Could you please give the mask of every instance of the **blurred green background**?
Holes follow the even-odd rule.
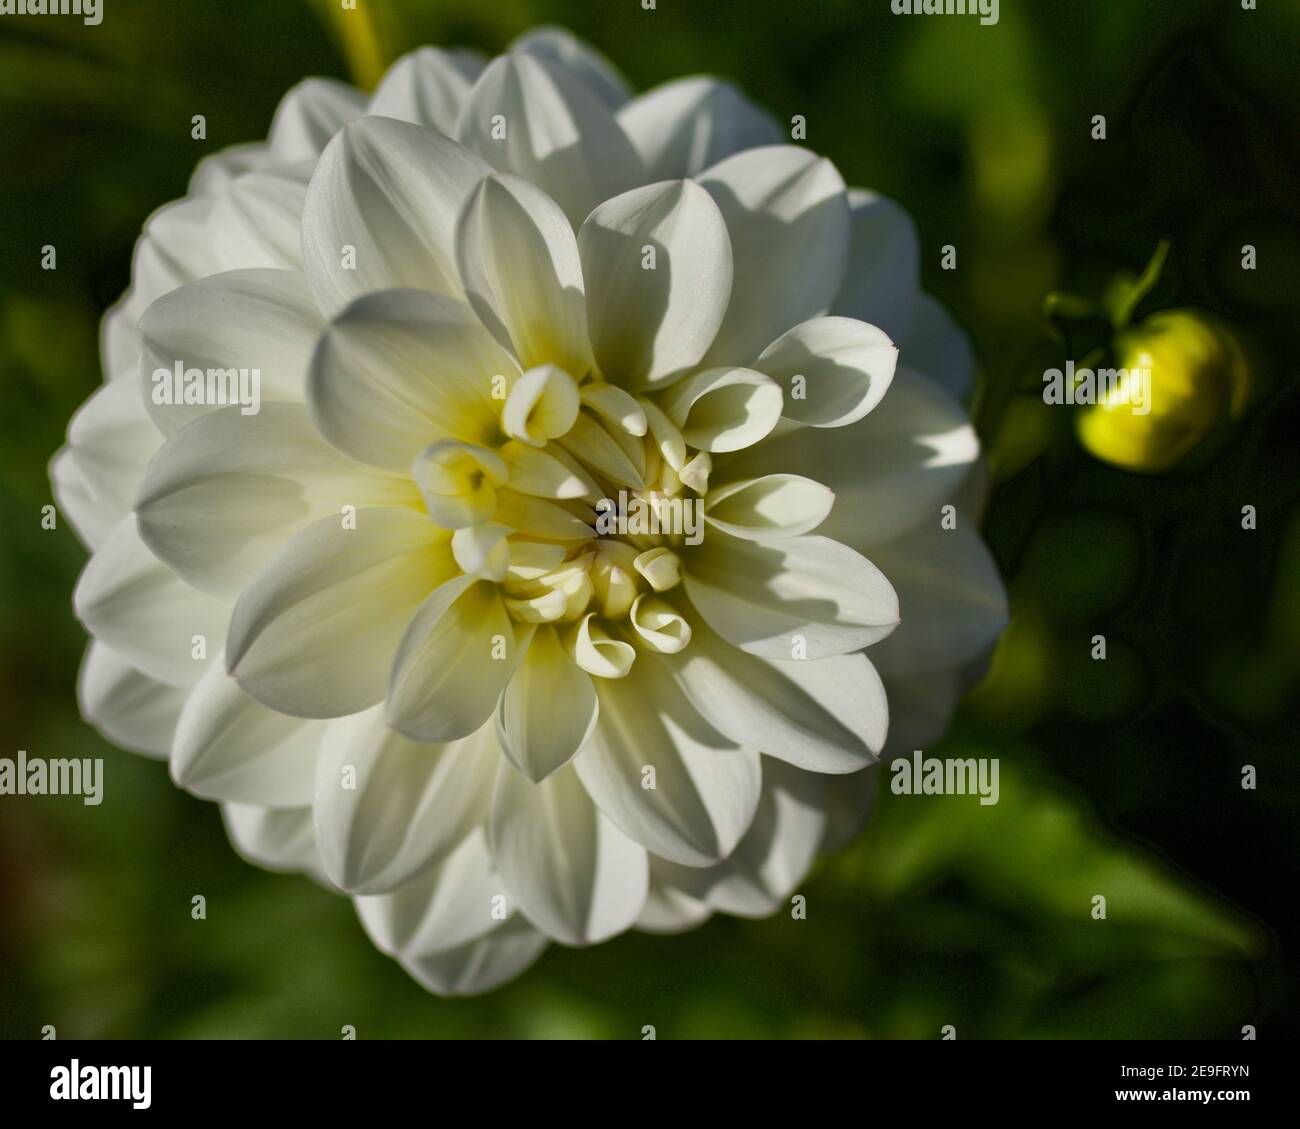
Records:
[[[995,474],[987,532],[1012,594],[1014,623],[939,754],[1001,757],[1002,803],[881,795],[868,830],[804,882],[808,920],[717,921],[681,938],[629,935],[586,952],[552,948],[529,974],[486,999],[442,1001],[427,995],[364,937],[345,898],[244,865],[228,846],[216,808],[176,791],[161,766],[111,748],[77,716],[73,685],[84,641],[69,598],[84,556],[69,530],[41,531],[40,508],[51,501],[45,468],[75,407],[98,385],[97,319],[125,286],[139,224],[157,205],[180,195],[199,156],[264,134],[279,96],[303,75],[363,72],[374,58],[336,38],[335,2],[108,0],[100,28],[71,19],[0,20],[0,495],[4,756],[104,756],[108,783],[101,808],[64,798],[0,799],[0,1037],[37,1038],[48,1023],[63,1037],[322,1037],[353,1023],[360,1037],[514,1036],[671,1037],[935,1037],[950,1023],[961,1037],[1238,1037],[1248,1023],[1265,1039],[1298,1034],[1296,897],[1300,802],[1300,339],[1300,103],[1295,76],[1300,3],[1265,0],[1251,13],[1232,0],[1002,1],[999,22],[891,16],[888,0],[660,0],[652,13],[633,0],[360,0],[385,60],[424,42],[496,51],[532,25],[562,23],[606,52],[638,88],[700,71],[730,78],[783,119],[806,115],[809,145],[831,157],[848,180],[901,198],[920,226],[925,280],[973,331],[984,372],[976,413]],[[1163,237],[1174,243],[1168,267],[1139,314],[1170,305],[1212,308],[1248,347],[1256,387],[1250,406],[1164,475],[1139,475],[1104,465],[1079,448],[1070,409],[1043,406],[1040,375],[1068,355],[1041,318],[1044,294],[1056,288],[1097,295],[1117,271],[1138,271]],[[42,244],[58,246],[58,271],[38,269]],[[192,114],[207,115],[208,140],[190,140]],[[208,920],[190,920],[192,894],[208,897]],[[1108,895],[1108,920],[1090,918],[1092,894]],[[1242,244],[1257,246],[1259,269],[1240,270]],[[958,247],[958,270],[940,270],[942,245]],[[1089,659],[1094,633],[1108,637],[1107,661]],[[1092,115],[1107,115],[1108,140],[1090,138]],[[1240,788],[1242,765],[1257,767],[1258,790]],[[1241,530],[1244,504],[1258,507],[1258,529]]]

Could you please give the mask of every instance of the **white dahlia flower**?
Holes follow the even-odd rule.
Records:
[[[785,905],[819,850],[846,840],[865,816],[869,767],[886,746],[909,749],[941,734],[961,688],[1005,622],[1003,588],[977,532],[977,440],[960,400],[973,376],[964,335],[918,284],[917,235],[897,204],[858,189],[725,82],[686,78],[633,98],[610,64],[563,32],[535,32],[486,65],[466,54],[423,49],[395,63],[371,99],[336,81],[306,80],[279,105],[267,142],[221,152],[199,164],[186,197],[155,212],[136,246],[130,290],[103,320],[105,383],[75,416],[51,470],[60,504],[93,554],[76,588],[75,610],[93,637],[79,681],[83,714],[114,742],[167,761],[177,784],[221,804],[235,848],[261,866],[309,873],[352,896],[374,942],[435,993],[480,993],[520,973],[547,944],[593,945],[628,929],[683,931],[717,911],[759,917]],[[261,401],[225,404],[207,370],[258,370]]]

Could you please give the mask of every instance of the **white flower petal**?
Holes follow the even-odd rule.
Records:
[[[150,217],[133,253],[131,288],[120,307],[129,317],[125,333],[120,325],[112,327],[124,346],[134,328],[134,323],[151,303],[177,287],[224,271],[259,268],[301,271],[302,265],[299,231],[312,162],[271,166],[235,177],[217,191],[166,204]]]
[[[250,697],[226,673],[224,663],[218,655],[191,692],[179,717],[170,760],[171,777],[177,784],[201,798],[278,807],[300,807],[311,802],[315,766],[325,723],[302,721],[267,708]]]
[[[560,504],[507,489],[499,489],[497,493],[498,507],[495,516],[497,521],[511,526],[521,534],[538,539],[567,542],[584,541],[592,536],[592,523],[595,519],[594,512],[586,522]],[[570,501],[569,506],[578,505]]]
[[[464,834],[451,850],[409,881],[384,894],[355,897],[354,903],[364,927],[376,946],[388,954],[399,957],[433,953],[458,948],[496,932],[514,915],[499,874],[495,870],[484,827],[477,825]],[[494,779],[497,763],[494,758],[488,764],[489,776]]]
[[[709,866],[730,854],[753,819],[762,782],[758,755],[749,748],[740,748],[709,724],[673,683],[668,671],[646,654],[626,679],[597,681],[601,720],[573,766],[595,804],[615,825],[654,854],[690,866]]]
[[[172,435],[192,419],[226,403],[239,403],[253,414],[262,403],[303,401],[308,361],[323,323],[303,275],[289,271],[253,269],[220,273],[180,287],[154,302],[141,318],[140,395],[155,423],[165,435]],[[196,385],[204,390],[205,404],[188,404],[176,398],[175,373],[178,363],[183,373],[194,368],[204,373]],[[207,370],[222,370],[211,385],[221,399],[207,398]],[[248,378],[232,379],[227,370],[257,372],[255,390]],[[244,391],[253,391],[257,402],[242,403],[239,398]]]
[[[221,644],[229,614],[226,604],[193,589],[150,552],[139,536],[134,515],[125,516],[87,564],[78,581],[74,596],[76,613],[91,634],[103,641],[139,670],[171,686],[192,686],[202,675],[207,655],[214,654]],[[195,659],[196,636],[202,637],[204,658]]]
[[[705,499],[707,522],[734,536],[754,540],[779,539],[806,534],[822,523],[834,504],[834,495],[829,489],[813,480],[792,474],[772,474],[753,479],[745,479],[710,489]]]
[[[529,369],[511,388],[501,414],[501,429],[514,439],[537,448],[545,446],[547,439],[562,437],[574,424],[581,407],[581,397],[573,377],[559,366],[547,363]]]
[[[950,668],[909,676],[891,675],[886,682],[891,714],[889,735],[883,754],[885,758],[909,754],[916,749],[926,749],[940,740],[948,729],[958,702],[965,690],[978,679],[963,668]],[[985,664],[978,660],[967,667],[978,667],[981,674]]]
[[[491,934],[457,948],[404,957],[400,963],[409,974],[428,990],[444,997],[472,996],[488,992],[517,977],[535,962],[547,946],[547,938],[522,919],[515,916]]]
[[[823,837],[827,822],[824,778],[807,773],[776,760],[764,758],[764,794],[750,832],[714,876],[706,901],[719,911],[742,916],[766,916],[785,905],[809,871]]]
[[[732,84],[708,77],[696,76],[674,80],[653,88],[619,109],[617,119],[644,162],[649,182],[696,175],[726,158],[747,149],[778,144],[786,138],[781,126],[771,115],[748,100]]]
[[[662,405],[672,421],[679,427],[687,443],[696,448],[713,453],[726,453],[752,446],[772,432],[782,414],[783,400],[781,387],[762,373],[750,369],[721,367],[701,370],[677,382],[663,396]]]
[[[918,523],[938,520],[940,507],[967,476],[979,455],[979,440],[965,411],[947,392],[929,380],[901,365],[886,395],[876,409],[851,426],[824,429],[794,428],[780,430],[756,447],[726,458],[719,474],[734,478],[763,473],[775,468],[796,469],[833,490],[836,500],[829,517],[819,526],[819,533],[854,546],[869,547],[897,537]]]
[[[434,440],[450,438],[477,444],[496,439],[502,403],[492,397],[496,384],[511,385],[520,373],[513,359],[489,335],[464,301],[415,290],[390,290],[362,296],[337,315],[320,338],[310,366],[308,396],[312,417],[322,435],[340,450],[366,463],[405,472],[417,454]]]
[[[831,308],[832,313],[877,326],[896,341],[903,340],[911,327],[915,307],[920,294],[919,240],[914,223],[904,209],[891,199],[860,188],[853,188],[847,193],[851,214],[851,246],[843,280]]]
[[[928,294],[922,293],[918,297],[909,334],[902,343],[903,357],[910,368],[923,374],[942,386],[956,398],[965,400],[974,385],[976,363],[970,340],[965,332],[947,312],[941,304]]]
[[[94,524],[116,523],[131,510],[135,491],[149,461],[164,439],[146,411],[138,382],[130,380],[105,383],[79,408],[69,424],[66,452],[75,468],[76,478],[100,513]]]
[[[591,677],[576,665],[551,624],[539,625],[527,650],[500,699],[496,714],[497,731],[503,751],[520,772],[533,782],[541,781],[568,762],[584,744],[597,723],[597,700]]]
[[[460,530],[491,521],[498,508],[497,489],[508,481],[509,467],[494,450],[453,439],[439,439],[428,445],[412,462],[411,475],[420,489],[427,510],[436,523],[448,529]]]
[[[709,918],[713,911],[705,902],[696,899],[660,881],[652,874],[649,890],[645,904],[635,924],[635,929],[654,934],[677,934],[696,928]]]
[[[263,142],[253,142],[230,146],[200,159],[190,179],[187,189],[187,196],[214,195],[229,189],[236,179],[248,172],[265,171],[277,161],[269,146]]]
[[[836,851],[848,846],[861,831],[872,807],[877,779],[877,772],[869,768],[854,773],[825,778],[824,783],[827,818],[827,826],[819,849],[823,852]]]
[[[467,574],[472,574],[481,578],[499,582],[505,579],[510,567],[511,552],[508,538],[511,532],[510,528],[490,522],[458,529],[452,534],[451,541],[452,554],[458,566]]]
[[[365,112],[366,98],[361,92],[342,82],[325,78],[307,78],[291,88],[282,99],[273,117],[268,139],[274,157],[279,161],[296,161],[316,158],[336,133],[350,121]]]
[[[645,409],[636,398],[617,386],[602,382],[590,382],[580,389],[580,403],[589,408],[602,419],[620,429],[630,436],[644,436],[648,429],[648,421]]]
[[[492,850],[504,883],[526,917],[551,938],[572,946],[601,943],[631,926],[642,909],[648,886],[648,862],[645,850],[623,833],[595,806],[572,767],[567,766],[540,783],[530,782],[509,763],[503,763],[498,774],[491,825]]]
[[[496,58],[479,78],[464,107],[456,131],[460,140],[500,172],[514,173],[534,183],[558,203],[575,230],[597,204],[643,181],[641,161],[609,110],[590,89],[567,69],[529,53],[513,53]]]
[[[839,774],[856,771],[873,762],[883,746],[889,723],[889,710],[881,680],[868,659],[862,654],[835,656],[818,660],[767,660],[736,650],[695,619],[691,644],[680,654],[661,657],[660,662],[671,671],[686,695],[709,721],[732,740],[813,772]]]
[[[137,317],[158,297],[178,286],[224,269],[218,256],[218,249],[211,235],[211,222],[219,195],[212,195],[169,202],[158,209],[146,220],[143,233],[133,251],[129,305]],[[283,266],[259,261],[245,266]],[[237,180],[226,191],[234,191]]]
[[[227,833],[237,852],[249,862],[269,870],[285,872],[313,872],[318,868],[311,807],[272,808],[246,804],[223,804],[221,810]]]
[[[411,466],[411,476],[419,487],[427,510],[438,524],[449,529],[462,529],[490,521],[499,507],[495,490],[507,482],[509,471],[503,459],[491,449],[448,438],[434,441],[418,454]]]
[[[240,596],[231,615],[227,651],[227,669],[248,693],[271,708],[295,717],[326,718],[356,713],[383,699],[391,656],[430,589],[457,571],[451,556],[448,535],[421,512],[407,509],[361,509],[352,529],[336,517],[323,518],[295,535],[270,560]]]
[[[600,204],[581,226],[578,242],[586,288],[588,325],[595,358],[606,381],[634,391],[666,384],[701,361],[722,322],[732,288],[732,253],[726,226],[710,195],[693,182],[678,180],[637,188]]]
[[[238,407],[222,408],[202,415],[168,440],[149,465],[135,502],[142,537],[155,553],[196,587],[234,598],[258,572],[265,561],[297,531],[329,514],[339,518],[343,506],[422,506],[418,491],[407,475],[395,476],[350,459],[320,438],[303,404],[265,404],[257,416],[243,416]]]
[[[884,676],[913,675],[955,667],[981,654],[992,645],[1008,622],[1007,597],[996,565],[975,524],[965,514],[958,514],[956,529],[943,529],[937,512],[898,539],[871,547],[873,558],[890,578],[898,595],[901,621],[893,635],[872,651],[872,658]]]
[[[82,716],[118,746],[157,759],[167,759],[176,723],[187,695],[186,689],[168,685],[140,671],[102,642],[93,639],[86,651],[77,682],[77,697]]]
[[[531,629],[517,630],[505,610],[497,585],[468,576],[458,576],[441,583],[421,605],[402,639],[393,662],[387,696],[387,721],[399,731],[419,741],[451,741],[477,731],[491,715],[527,645]]]
[[[138,376],[139,338],[136,323],[144,307],[129,290],[105,312],[100,324],[99,343],[105,381],[125,379],[135,380]]]
[[[583,493],[578,496],[586,506],[593,507],[604,495],[604,491],[596,482],[578,460],[557,443],[550,443],[545,453],[552,456],[566,468],[569,472],[583,487]],[[568,494],[572,488],[566,484],[564,493]]]
[[[509,469],[509,482],[513,490],[536,497],[560,500],[589,497],[589,488],[586,476],[577,472],[550,450],[541,450],[517,441],[511,441],[502,447],[499,453]]]
[[[456,235],[456,255],[461,282],[475,312],[502,346],[511,350],[524,369],[552,363],[580,380],[593,366],[587,338],[587,319],[582,267],[573,230],[560,207],[541,190],[519,177],[496,174],[481,181],[461,214]]]
[[[837,317],[817,318],[794,327],[767,347],[752,366],[775,381],[785,394],[783,415],[786,419],[817,427],[842,427],[863,418],[879,404],[893,380],[899,350],[883,331],[859,321]]]
[[[387,117],[434,129],[449,136],[454,133],[459,114],[481,69],[464,55],[426,46],[402,56],[391,65],[377,87],[366,111],[369,115]]]
[[[596,613],[588,612],[581,620],[573,636],[573,660],[585,671],[604,680],[619,680],[628,675],[637,656],[635,648],[631,644],[612,638],[596,621]]]
[[[511,561],[508,573],[512,580],[535,580],[562,565],[566,552],[565,546],[515,539],[511,541]]]
[[[461,741],[445,745],[415,742],[388,728],[380,706],[330,724],[326,729],[316,770],[314,812],[322,869],[335,885],[354,894],[373,894],[392,890],[410,879],[433,860],[448,853],[488,817],[499,751],[488,727]]]
[[[690,599],[708,625],[734,646],[766,658],[815,660],[860,649],[886,637],[898,623],[898,600],[884,574],[857,551],[817,534],[759,543],[740,539],[711,528],[698,547],[686,549],[684,582]]]
[[[680,431],[659,406],[647,397],[641,396],[637,400],[645,413],[649,432],[662,459],[675,471],[681,471],[687,460],[687,451],[685,442]]]
[[[106,539],[125,511],[102,504],[97,497],[93,480],[82,470],[71,448],[65,446],[59,449],[49,462],[48,469],[52,490],[60,515],[67,520],[83,547],[93,551]]]
[[[607,429],[588,413],[580,413],[576,418],[573,426],[559,442],[561,447],[593,472],[618,484],[635,490],[644,489],[643,468],[632,462],[627,449]]]
[[[310,166],[290,166],[286,169],[245,174],[234,181],[228,190],[211,197],[212,209],[204,233],[216,270],[195,274],[195,278],[218,272],[260,267],[298,271],[302,269],[300,231]],[[172,253],[172,244],[165,243],[164,253]],[[156,223],[150,228],[156,238],[159,233]]]
[[[534,29],[516,38],[509,46],[509,51],[531,55],[567,72],[580,81],[611,111],[617,111],[631,96],[631,90],[622,76],[610,61],[591,46],[561,27],[544,26]]]
[[[691,628],[684,616],[668,601],[644,593],[637,596],[628,613],[628,620],[644,645],[659,653],[674,654],[688,646],[691,638]],[[652,565],[642,573],[657,579],[664,576]]]
[[[411,287],[459,297],[461,293],[454,258],[454,228],[459,211],[478,180],[490,170],[481,160],[455,142],[431,130],[381,117],[366,117],[349,124],[325,149],[308,188],[302,220],[302,260],[313,291],[324,314],[334,315],[355,298],[370,291]]]
[[[823,778],[767,757],[763,758],[763,794],[751,828],[735,851],[725,861],[709,869],[691,870],[666,861],[655,860],[655,877],[693,897],[706,901],[714,910],[745,917],[765,917],[783,906],[809,871],[827,826]]]
[[[710,364],[749,364],[764,347],[789,328],[827,310],[840,285],[847,257],[850,221],[844,182],[832,164],[805,149],[788,145],[751,149],[726,159],[701,173],[698,179],[716,201],[726,221],[734,259],[734,282],[726,317],[704,362]]]

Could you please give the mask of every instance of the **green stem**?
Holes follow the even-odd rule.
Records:
[[[356,8],[344,8],[339,0],[315,0],[315,7],[333,34],[356,85],[367,91],[373,90],[386,70],[388,60],[378,25],[384,22],[374,10],[383,0],[356,0]]]
[[[1128,325],[1137,306],[1157,283],[1165,265],[1171,245],[1170,240],[1162,239],[1156,249],[1141,275],[1116,304],[1112,314],[1112,321],[1117,330],[1123,329]]]

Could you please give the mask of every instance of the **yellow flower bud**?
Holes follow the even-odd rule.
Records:
[[[1078,414],[1075,425],[1081,443],[1094,457],[1129,470],[1156,473],[1173,466],[1210,432],[1226,412],[1236,417],[1244,406],[1249,389],[1249,372],[1242,349],[1228,329],[1205,313],[1184,309],[1157,312],[1115,339],[1115,364],[1128,377],[1099,388],[1097,402]]]

